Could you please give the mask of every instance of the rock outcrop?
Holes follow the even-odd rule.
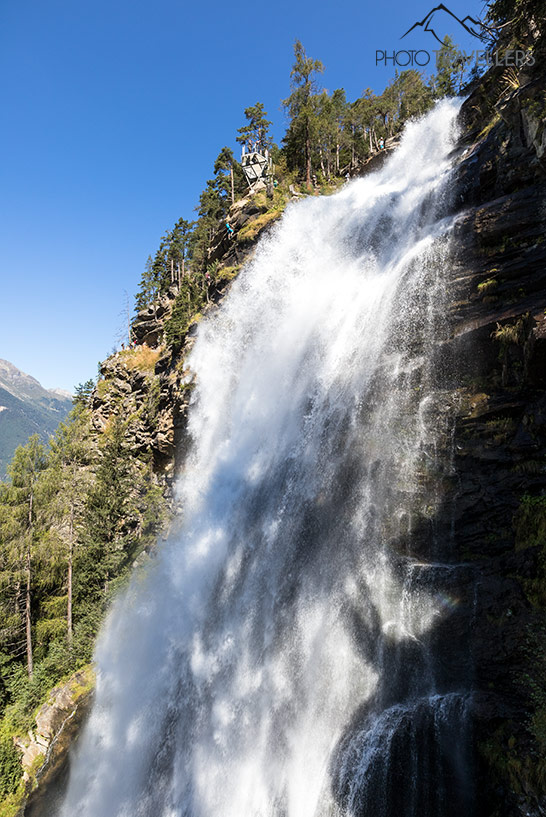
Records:
[[[52,690],[46,703],[42,705],[36,715],[34,728],[30,730],[25,738],[18,739],[17,745],[22,753],[22,763],[28,798],[22,808],[21,815],[28,817],[37,817],[48,813],[41,808],[42,792],[48,790],[48,809],[51,805],[52,791],[67,779],[69,758],[67,749],[72,743],[89,711],[92,700],[94,684],[94,673],[90,666],[75,673],[66,683],[56,687]]]

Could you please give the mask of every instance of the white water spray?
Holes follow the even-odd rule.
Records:
[[[189,363],[198,378],[188,425],[193,444],[178,488],[185,515],[180,536],[163,546],[157,561],[114,608],[97,648],[98,677],[96,703],[77,752],[62,817],[311,817],[378,813],[365,783],[382,752],[388,754],[398,728],[414,712],[433,707],[432,728],[446,711],[460,711],[439,681],[427,639],[448,608],[428,577],[441,567],[416,562],[403,553],[417,520],[433,513],[434,497],[423,501],[420,483],[435,451],[428,384],[430,352],[438,325],[442,273],[451,222],[444,215],[457,103],[443,102],[421,122],[408,125],[400,147],[381,171],[351,183],[335,196],[309,199],[291,206],[240,276],[219,310],[202,324]],[[383,757],[382,781],[390,766]]]

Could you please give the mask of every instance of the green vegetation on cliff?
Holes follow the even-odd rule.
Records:
[[[129,573],[139,555],[154,543],[165,517],[165,500],[153,477],[149,457],[137,456],[128,448],[127,434],[130,421],[114,411],[101,434],[93,433],[88,398],[79,398],[67,422],[61,424],[47,448],[34,435],[25,446],[18,447],[9,470],[10,482],[0,484],[0,610],[3,624],[0,633],[0,660],[2,667],[0,699],[3,715],[0,728],[0,789],[6,794],[15,790],[22,771],[12,738],[29,730],[34,712],[54,684],[91,660],[96,634],[112,596]],[[18,761],[18,775],[14,773],[14,756]]]

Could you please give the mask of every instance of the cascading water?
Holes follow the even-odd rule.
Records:
[[[466,665],[442,652],[439,633],[456,606],[457,567],[449,559],[450,544],[434,535],[434,516],[441,498],[437,488],[449,458],[441,449],[445,411],[433,379],[432,350],[442,325],[443,273],[451,225],[446,210],[457,102],[442,102],[421,122],[409,124],[400,146],[381,171],[351,183],[335,196],[309,199],[290,206],[216,312],[202,324],[189,362],[197,380],[189,420],[192,445],[179,486],[184,515],[179,534],[163,546],[155,562],[114,608],[97,649],[98,679],[95,706],[77,753],[61,817],[357,817],[434,817],[471,812],[471,793],[467,782]],[[420,538],[429,550],[417,558],[411,543]]]

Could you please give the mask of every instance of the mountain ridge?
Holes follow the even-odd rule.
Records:
[[[20,370],[12,363],[4,359],[0,359],[0,477],[5,475],[7,465],[18,445],[24,444],[32,434],[36,433],[45,441],[53,433],[60,422],[65,419],[72,406],[72,401],[68,393],[58,389],[45,389],[36,378]]]

